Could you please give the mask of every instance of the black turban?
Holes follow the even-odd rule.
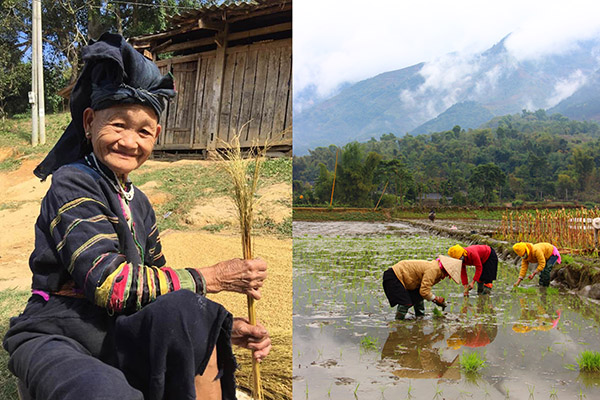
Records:
[[[119,104],[140,104],[152,108],[158,117],[163,112],[167,98],[176,96],[171,73],[163,76],[156,65],[138,52],[119,35],[108,33],[104,33],[98,40],[83,48],[82,57],[85,64],[70,97],[71,121],[61,137],[43,161],[34,169],[34,174],[43,180],[61,166],[76,161],[93,150],[85,136],[83,124],[83,111],[89,107],[100,110]]]

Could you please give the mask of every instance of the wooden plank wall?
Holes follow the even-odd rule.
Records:
[[[233,47],[226,50],[222,89],[220,96],[220,110],[216,138],[210,138],[210,108],[215,96],[213,84],[215,77],[215,52],[197,55],[180,57],[158,63],[163,74],[169,70],[173,73],[177,92],[177,96],[169,102],[167,110],[162,117],[163,133],[157,143],[156,149],[206,149],[211,139],[215,139],[217,148],[222,147],[237,133],[241,133],[241,145],[245,147],[257,143],[264,143],[267,138],[271,145],[292,145],[292,74],[292,46],[291,39]]]

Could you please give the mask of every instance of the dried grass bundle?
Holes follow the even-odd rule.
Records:
[[[252,259],[252,239],[253,212],[260,173],[264,162],[267,148],[266,144],[261,148],[254,144],[248,153],[252,161],[245,159],[240,147],[239,135],[235,135],[230,143],[226,143],[226,149],[220,158],[224,169],[232,181],[233,191],[231,195],[236,206],[240,223],[243,255],[244,259]],[[253,378],[252,395],[254,399],[263,400],[263,395],[259,364],[253,357],[252,359]],[[248,306],[248,317],[250,324],[256,325],[256,314],[254,297],[247,296]],[[252,164],[254,169],[250,171]]]

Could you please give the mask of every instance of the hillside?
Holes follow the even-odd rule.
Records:
[[[594,119],[600,117],[600,101],[598,97],[598,61],[593,55],[600,47],[600,40],[583,42],[565,53],[544,56],[537,59],[518,59],[506,49],[505,39],[481,54],[469,55],[449,54],[431,62],[418,64],[394,71],[387,72],[346,87],[333,97],[301,110],[294,115],[294,154],[305,155],[309,149],[330,144],[342,145],[354,140],[361,141],[387,133],[402,136],[408,132],[418,133],[448,129],[457,124],[464,128],[476,128],[493,116],[516,113],[522,110],[549,109],[549,113],[559,112],[574,119]]]

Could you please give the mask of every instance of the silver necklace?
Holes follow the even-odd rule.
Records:
[[[100,167],[93,151],[90,155],[95,165],[95,169],[111,184],[118,194],[121,194],[128,202],[132,200],[134,196],[134,188],[131,183],[130,188],[127,192],[121,184],[117,183],[120,182],[116,174],[111,170],[114,177],[114,180],[108,177]],[[85,158],[89,165],[94,168],[87,156]],[[130,183],[129,179],[126,183]]]

